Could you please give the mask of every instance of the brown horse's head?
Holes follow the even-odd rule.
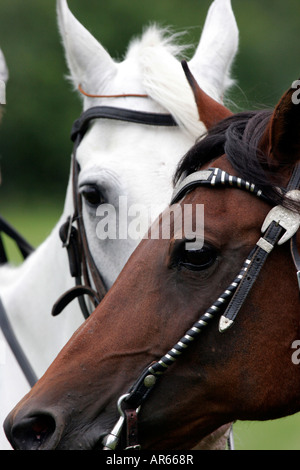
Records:
[[[199,169],[218,168],[231,175],[241,177],[257,185],[267,197],[262,199],[251,193],[253,187],[248,184],[248,190],[240,190],[241,180],[232,178],[227,185],[191,186],[157,221],[131,257],[115,284],[97,309],[72,338],[33,389],[16,407],[7,418],[4,429],[14,448],[69,449],[102,448],[102,441],[118,420],[117,402],[120,396],[127,393],[146,368],[152,367],[158,380],[144,400],[135,394],[134,408],[142,403],[138,416],[140,443],[143,449],[188,449],[222,425],[237,419],[255,420],[277,418],[300,410],[300,370],[292,359],[292,345],[299,337],[299,290],[289,244],[277,245],[269,255],[252,287],[246,296],[231,328],[223,333],[218,330],[219,317],[223,310],[222,299],[261,236],[261,227],[272,205],[290,205],[299,214],[299,204],[288,202],[279,186],[285,188],[300,157],[300,107],[292,103],[292,90],[288,90],[274,112],[244,113],[227,118],[215,127],[186,155],[176,177],[185,177]],[[216,310],[216,301],[220,308],[200,335],[196,332],[201,326],[190,328],[212,307]],[[203,228],[202,220],[197,218],[199,204],[204,205],[204,245],[193,247],[193,240],[201,240]],[[164,220],[171,220],[170,236],[162,237]],[[186,207],[191,209],[193,224],[189,224],[183,215]],[[170,350],[167,367],[156,364]],[[177,342],[181,337],[182,353],[174,363],[172,358],[180,349]],[[195,340],[188,339],[186,349],[184,335],[188,331],[191,336],[196,330]],[[139,390],[144,395],[146,389],[143,384]]]

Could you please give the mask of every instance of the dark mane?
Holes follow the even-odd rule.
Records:
[[[284,198],[285,192],[284,188],[280,188],[280,177],[271,170],[266,156],[259,149],[259,144],[272,114],[273,110],[264,110],[262,111],[249,111],[236,114],[222,121],[215,126],[200,140],[193,146],[183,158],[178,167],[174,177],[174,185],[183,176],[187,176],[192,173],[199,170],[203,165],[213,161],[225,154],[233,167],[241,177],[257,185],[264,193],[275,205],[283,204],[299,211],[299,204],[292,204]]]

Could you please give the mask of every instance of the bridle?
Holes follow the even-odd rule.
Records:
[[[57,316],[72,301],[77,297],[79,302],[82,313],[85,319],[90,315],[90,309],[85,300],[84,296],[88,295],[92,301],[93,309],[101,302],[107,292],[107,288],[90,252],[82,216],[82,198],[78,190],[78,179],[80,168],[76,158],[78,148],[82,140],[89,128],[91,121],[98,119],[106,119],[115,120],[145,125],[171,127],[177,126],[176,122],[171,115],[167,114],[144,112],[121,108],[105,106],[98,106],[87,109],[73,125],[71,133],[71,138],[74,143],[72,158],[72,185],[74,213],[68,217],[66,222],[62,226],[60,230],[60,236],[64,247],[67,249],[71,276],[75,279],[75,286],[62,295],[53,306],[52,315]]]
[[[171,350],[158,361],[153,363],[145,369],[128,393],[121,396],[118,401],[118,409],[120,417],[113,429],[103,438],[103,450],[116,450],[122,442],[124,449],[141,449],[138,440],[137,426],[138,414],[141,407],[163,374],[184,354],[216,316],[222,314],[219,323],[219,330],[222,334],[231,327],[254,284],[269,255],[277,245],[290,241],[291,255],[296,268],[299,290],[300,292],[300,257],[297,247],[297,235],[300,225],[300,214],[282,206],[278,205],[269,212],[262,227],[262,235],[245,261],[238,275],[219,298],[206,311],[199,319],[174,346]],[[229,187],[247,191],[264,201],[273,205],[270,201],[257,186],[243,179],[229,174],[217,168],[211,168],[193,173],[179,182],[173,193],[171,204],[178,202],[190,191],[199,186],[214,187]],[[300,165],[297,165],[289,182],[285,197],[295,200],[300,202]],[[126,425],[126,430],[124,438],[124,425]]]

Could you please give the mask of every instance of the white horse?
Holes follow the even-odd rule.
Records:
[[[94,120],[78,148],[77,159],[80,165],[79,188],[83,195],[83,218],[90,250],[107,287],[111,286],[139,241],[131,238],[99,241],[96,230],[99,219],[96,214],[96,208],[103,200],[113,205],[119,215],[119,196],[125,197],[129,208],[138,203],[148,208],[156,207],[151,216],[156,217],[169,201],[172,191],[172,176],[180,159],[205,129],[199,117],[192,93],[177,58],[182,52],[182,47],[175,44],[174,39],[155,26],[148,28],[140,39],[132,41],[123,62],[117,63],[91,34],[78,22],[69,10],[66,0],[58,0],[57,5],[59,25],[72,82],[76,90],[80,86],[85,93],[99,96],[133,94],[147,95],[147,98],[133,97],[106,98],[83,96],[83,110],[101,105],[155,113],[170,113],[178,125],[174,127],[160,127],[100,119]],[[74,285],[74,280],[70,277],[67,256],[58,235],[59,229],[68,216],[74,214],[70,176],[63,213],[50,235],[20,267],[7,266],[0,269],[0,296],[16,335],[38,377],[42,375],[56,355],[83,320],[77,302],[73,302],[58,318],[51,317],[51,309],[58,296]],[[238,30],[229,0],[215,0],[210,8],[199,44],[189,64],[199,83],[207,93],[218,101],[222,101],[224,94],[231,84],[230,69],[238,47]],[[1,423],[14,404],[30,389],[7,347],[2,353],[3,363],[0,369],[0,419]],[[8,446],[2,438],[1,448]]]

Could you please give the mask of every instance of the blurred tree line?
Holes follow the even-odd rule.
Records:
[[[2,203],[7,198],[28,194],[48,198],[63,198],[67,184],[72,147],[69,136],[72,123],[81,114],[81,101],[64,77],[67,72],[56,21],[56,0],[2,0],[0,7],[0,45],[5,55],[9,69],[10,77],[7,89],[7,105],[0,133],[0,162],[3,180],[1,189]],[[233,75],[238,82],[229,95],[233,111],[273,106],[294,80],[300,77],[300,1],[295,0],[231,0],[240,31],[240,50],[233,69]],[[153,0],[149,1],[133,0],[129,2],[122,0],[69,0],[69,6],[75,15],[102,44],[115,59],[122,59],[131,38],[140,34],[145,26],[152,22],[172,26],[175,31],[187,31],[185,41],[197,46],[211,0]]]

